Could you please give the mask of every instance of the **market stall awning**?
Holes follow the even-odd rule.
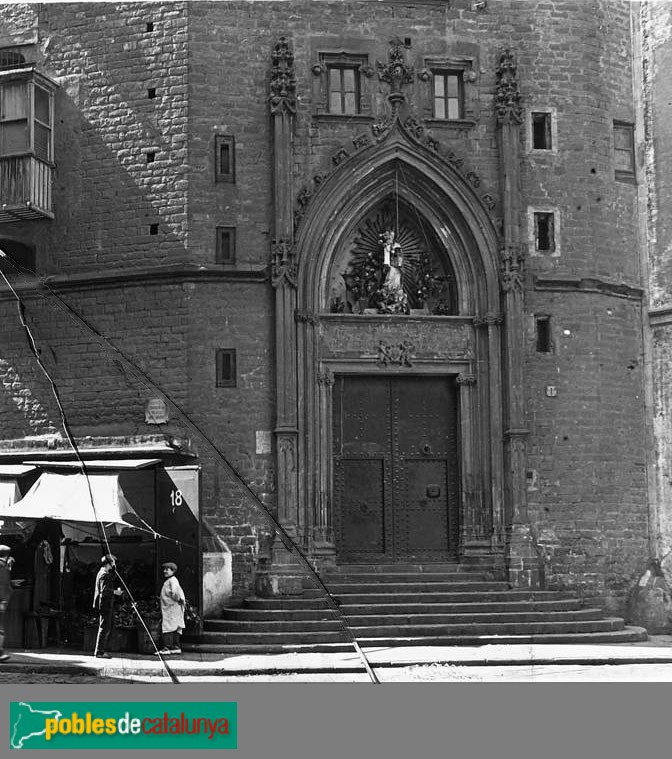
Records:
[[[37,466],[24,464],[12,464],[10,465],[0,465],[0,478],[4,479],[7,478],[15,478],[22,477],[35,471]]]
[[[16,480],[0,480],[0,510],[13,507],[16,501],[20,500],[20,493]]]
[[[133,470],[145,468],[161,463],[160,459],[152,458],[154,459],[118,459],[86,460],[84,461],[87,471],[96,469],[109,470]],[[81,471],[82,468],[80,462],[75,460],[32,460],[25,463],[28,465],[37,466],[46,469],[68,469]]]
[[[81,473],[60,473],[44,472],[23,498],[13,503],[6,503],[0,498],[0,518],[36,519],[49,518],[65,521],[98,522],[128,524],[124,516],[137,514],[127,500],[119,483],[119,475],[110,473],[91,473],[86,476]]]

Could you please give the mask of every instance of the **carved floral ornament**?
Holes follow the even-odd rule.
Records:
[[[504,292],[518,291],[522,291],[524,283],[524,254],[522,246],[518,245],[506,245],[501,252],[501,285]]]
[[[390,85],[390,92],[388,96],[393,108],[393,114],[398,110],[400,103],[407,98],[402,90],[403,86],[413,82],[415,74],[413,67],[407,64],[405,58],[405,45],[398,37],[390,41],[390,48],[388,52],[388,61],[385,65],[379,61],[377,65],[379,72],[379,79]]]
[[[382,366],[386,366],[393,364],[410,367],[413,365],[411,360],[415,355],[415,346],[411,343],[407,341],[403,341],[396,343],[387,343],[381,340],[377,347],[377,362]]]
[[[495,109],[498,120],[503,123],[522,123],[522,107],[520,101],[521,97],[517,77],[517,69],[514,56],[508,48],[502,54],[496,69],[497,83]]]
[[[271,93],[269,97],[272,113],[278,113],[285,110],[292,114],[296,112],[296,84],[293,67],[293,55],[290,44],[285,37],[281,37],[274,49],[272,56],[273,63],[271,71],[270,86]]]

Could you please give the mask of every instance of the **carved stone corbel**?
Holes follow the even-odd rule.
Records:
[[[522,291],[524,284],[524,260],[525,258],[522,246],[518,245],[506,245],[501,251],[501,284],[503,292],[518,291]]]
[[[465,373],[461,373],[457,375],[456,380],[457,384],[461,386],[471,386],[476,384],[477,378],[475,374]]]
[[[273,244],[272,251],[272,284],[275,289],[284,283],[296,289],[297,285],[296,278],[296,269],[294,261],[294,246],[287,240],[281,240]]]

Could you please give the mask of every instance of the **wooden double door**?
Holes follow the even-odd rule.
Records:
[[[457,386],[453,377],[337,375],[333,397],[334,525],[337,554],[339,562],[380,562],[442,561],[455,556],[458,544],[459,498]]]

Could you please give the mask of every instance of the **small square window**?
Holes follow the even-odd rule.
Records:
[[[443,120],[457,120],[462,119],[464,114],[463,97],[463,78],[461,72],[447,71],[432,71],[433,118]]]
[[[235,140],[233,136],[223,135],[216,135],[215,140],[215,182],[235,182]]]
[[[150,225],[150,235],[158,235],[159,229],[159,225],[156,223]]]
[[[552,150],[553,146],[552,141],[552,132],[551,128],[552,120],[552,115],[548,112],[534,112],[531,114],[532,126],[532,148],[536,150]]]
[[[219,349],[216,353],[216,387],[235,387],[237,383],[236,372],[236,349]]]
[[[536,251],[546,253],[551,253],[555,251],[554,217],[553,213],[545,212],[534,212],[535,247]]]
[[[148,163],[152,163],[155,161],[156,153],[154,152],[148,152],[146,155],[146,162]]]
[[[330,114],[356,114],[360,112],[360,75],[357,66],[342,64],[344,65],[328,65],[328,85],[329,91],[328,108]]]
[[[636,177],[635,166],[634,139],[634,125],[621,122],[614,122],[613,126],[614,142],[615,176],[617,180],[634,181]]]
[[[151,99],[155,99],[156,97],[156,88],[150,88],[147,90],[148,98]]]
[[[216,229],[216,254],[215,263],[220,264],[235,264],[236,243],[235,227],[228,227],[218,226]]]

